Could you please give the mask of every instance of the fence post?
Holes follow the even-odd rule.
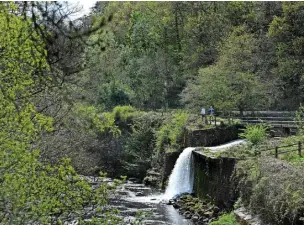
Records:
[[[215,126],[216,128],[216,116],[214,116]]]
[[[298,143],[298,153],[301,158],[301,155],[302,157],[301,152],[302,145],[300,140]]]
[[[276,146],[275,149],[275,158],[278,158],[278,146]]]

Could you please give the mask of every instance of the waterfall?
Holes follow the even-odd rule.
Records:
[[[173,170],[169,178],[168,186],[167,186],[164,197],[166,199],[170,199],[179,194],[186,193],[192,193],[193,189],[194,177],[193,166],[192,151],[196,148],[192,147],[187,147],[189,148],[184,149],[177,160]]]

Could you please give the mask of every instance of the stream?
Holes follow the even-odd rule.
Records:
[[[146,214],[144,221],[140,224],[147,225],[195,225],[192,220],[186,219],[182,216],[179,213],[172,205],[167,205],[168,201],[183,193],[192,193],[193,191],[194,174],[193,167],[193,161],[192,152],[197,149],[189,146],[181,153],[176,162],[173,170],[169,178],[169,181],[165,193],[160,192],[147,186],[132,178],[119,186],[113,195],[109,198],[109,204],[110,208],[118,209],[126,224],[130,224],[133,222],[140,211]],[[218,152],[223,151],[237,145],[243,144],[247,143],[243,140],[236,140],[219,146],[207,147],[213,152]],[[91,183],[95,183],[95,178],[93,177],[84,177]],[[110,177],[103,182],[113,182]],[[75,223],[66,223],[70,225]]]
[[[192,193],[193,191],[194,174],[193,169],[193,163],[192,152],[197,148],[188,147],[181,153],[176,162],[173,170],[169,178],[169,181],[165,193],[161,193],[150,188],[140,183],[136,183],[129,181],[121,186],[117,193],[118,196],[113,197],[110,201],[110,205],[119,209],[124,217],[126,222],[131,222],[135,217],[138,211],[141,210],[150,214],[143,222],[143,224],[150,225],[159,225],[163,224],[170,225],[194,225],[193,220],[188,220],[181,216],[173,206],[164,203],[170,199],[174,198],[178,195],[184,193]],[[245,140],[236,140],[222,145],[211,147],[207,147],[213,152],[218,152],[226,150],[234,146],[247,143]]]
[[[186,219],[178,213],[178,211],[171,205],[167,205],[162,201],[163,197],[163,194],[148,187],[143,184],[140,184],[129,181],[127,183],[123,184],[117,192],[117,195],[112,197],[110,200],[110,205],[120,210],[121,214],[124,218],[125,222],[132,222],[137,214],[138,211],[142,211],[149,214],[142,223],[146,225],[193,225],[192,221]]]

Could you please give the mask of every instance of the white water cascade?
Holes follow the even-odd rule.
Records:
[[[192,193],[193,189],[194,177],[193,166],[192,151],[196,148],[192,147],[187,147],[189,148],[184,149],[177,160],[173,170],[169,178],[168,186],[167,187],[164,195],[164,199],[170,199],[179,194],[186,193]]]

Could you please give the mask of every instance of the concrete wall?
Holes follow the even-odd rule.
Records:
[[[220,145],[230,141],[238,139],[238,135],[240,132],[240,128],[243,128],[239,125],[234,125],[223,128],[219,127],[203,130],[188,131],[184,139],[185,143],[184,144],[185,148],[187,147],[210,146]],[[165,152],[164,159],[162,178],[161,184],[162,188],[165,188],[165,183],[169,176],[170,176],[171,172],[174,167],[176,161],[183,149],[181,149],[176,152],[166,153]]]
[[[193,152],[194,164],[194,192],[197,197],[201,199],[211,198],[214,203],[221,208],[228,208],[232,207],[237,198],[237,193],[235,193],[235,185],[231,178],[234,171],[235,163],[235,158],[212,158],[205,155],[201,153],[195,151]]]

